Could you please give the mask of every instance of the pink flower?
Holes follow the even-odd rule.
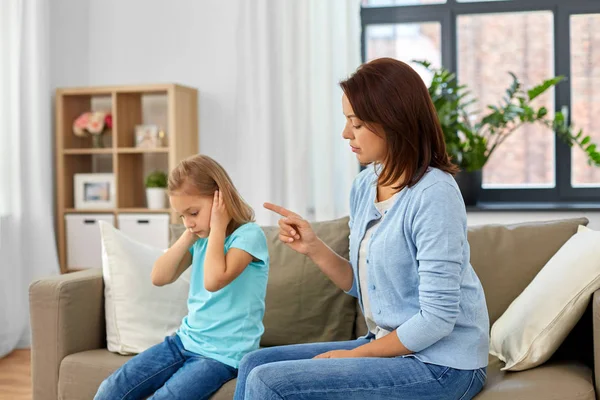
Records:
[[[110,113],[106,115],[105,120],[106,127],[109,129],[111,129],[113,125],[112,115]]]
[[[85,131],[89,121],[90,113],[86,112],[82,114],[74,121],[73,126],[73,131],[75,135],[81,137],[85,137],[86,135],[86,131]]]
[[[90,117],[88,121],[87,127],[87,131],[91,134],[102,134],[105,125],[104,124],[106,114],[103,112],[93,112]]]

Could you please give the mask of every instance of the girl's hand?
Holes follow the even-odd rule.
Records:
[[[302,254],[309,255],[316,250],[319,242],[318,238],[315,234],[310,224],[300,216],[280,206],[269,203],[264,203],[265,208],[274,212],[283,217],[278,222],[280,228],[279,239],[289,247],[294,250]]]
[[[216,231],[225,233],[228,225],[231,220],[231,217],[228,212],[225,206],[223,201],[223,197],[221,191],[217,190],[214,195],[213,203],[211,212],[210,227],[211,232]]]
[[[331,351],[315,356],[314,359],[340,358],[359,358],[354,352],[353,350],[333,350],[335,351]]]

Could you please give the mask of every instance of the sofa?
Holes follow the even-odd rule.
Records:
[[[130,358],[111,353],[106,348],[102,269],[94,269],[38,280],[30,285],[30,310],[32,330],[32,375],[34,400],[52,400],[91,399],[102,380]],[[277,240],[277,227],[266,227],[271,263],[264,321],[265,331],[260,346],[269,346],[330,340],[348,340],[363,335],[367,329],[356,300],[336,288],[309,259],[292,251]],[[495,225],[469,227],[468,238],[471,248],[471,261],[484,287],[491,324],[500,316],[559,248],[576,232],[578,225],[586,225],[588,221],[583,218],[503,226]],[[595,292],[582,318],[550,360],[536,368],[520,372],[501,372],[502,362],[490,355],[487,382],[476,400],[517,399],[576,399],[583,400],[600,398],[595,388],[600,382],[600,292]],[[342,256],[348,257],[348,226],[345,218],[314,224],[317,234]],[[212,398],[219,400],[232,398],[235,387],[234,380],[224,385]]]

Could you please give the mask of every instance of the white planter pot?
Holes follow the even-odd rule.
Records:
[[[147,207],[150,209],[166,209],[166,193],[165,189],[161,188],[146,188]]]

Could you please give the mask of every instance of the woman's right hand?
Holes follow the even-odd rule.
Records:
[[[279,233],[279,239],[289,247],[298,252],[309,256],[316,251],[319,243],[319,239],[314,232],[309,222],[305,220],[297,214],[282,207],[271,203],[264,203],[265,208],[278,214],[282,217],[278,222],[280,228]]]

